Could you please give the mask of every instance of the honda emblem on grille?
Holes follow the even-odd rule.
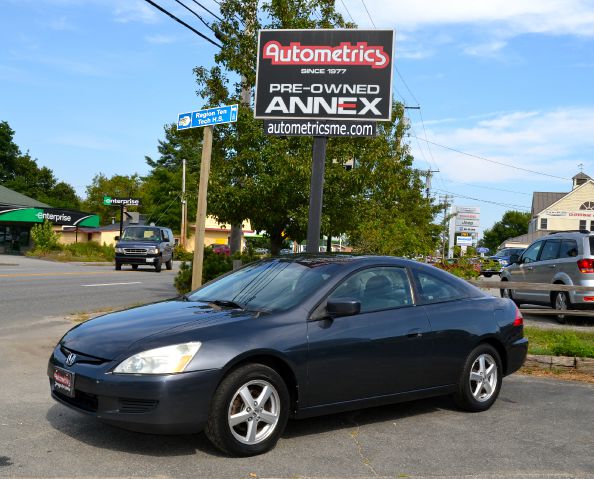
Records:
[[[70,353],[67,357],[65,363],[67,364],[65,365],[71,366],[75,363],[77,356],[76,354],[72,353]]]

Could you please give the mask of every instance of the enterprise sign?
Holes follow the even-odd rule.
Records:
[[[103,199],[103,205],[108,206],[140,206],[140,198],[120,198],[116,197],[104,196]]]
[[[255,119],[334,119],[391,121],[393,54],[394,30],[357,30],[321,29],[317,30],[259,30],[255,109]]]

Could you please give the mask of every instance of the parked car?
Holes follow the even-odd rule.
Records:
[[[499,275],[503,270],[506,267],[510,264],[511,255],[521,255],[525,248],[503,248],[494,255],[487,258],[487,261],[483,261],[480,274],[487,278],[493,275]]]
[[[459,406],[468,411],[485,411],[496,401],[504,377],[520,368],[526,357],[528,341],[523,336],[523,319],[511,300],[492,297],[451,274],[415,261],[389,257],[318,256],[296,255],[259,261],[229,273],[184,296],[174,299],[105,315],[77,325],[62,337],[49,359],[48,372],[52,397],[62,404],[112,425],[138,431],[168,433],[204,431],[213,444],[227,454],[241,456],[257,455],[272,448],[282,434],[289,417],[302,418],[444,394],[452,395]]]
[[[139,265],[149,265],[155,268],[156,272],[160,272],[164,263],[168,270],[172,269],[174,238],[171,229],[157,226],[128,226],[124,231],[121,238],[116,235],[115,258],[115,269],[120,271],[123,264],[131,264],[133,270],[137,270]]]
[[[517,304],[524,303],[550,305],[555,309],[562,311],[579,308],[594,308],[594,233],[587,231],[569,231],[552,233],[531,243],[520,256],[512,255],[510,260],[512,264],[504,269],[500,276],[503,281],[572,285],[592,287],[592,291],[581,292],[571,291],[550,292],[525,289],[514,290],[501,288],[501,295],[514,300]],[[558,319],[563,320],[565,315],[560,315]]]

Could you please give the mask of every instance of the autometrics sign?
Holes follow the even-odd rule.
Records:
[[[389,121],[391,117],[393,55],[394,30],[328,30],[260,30],[259,35],[255,112],[255,117],[261,119],[337,119]]]

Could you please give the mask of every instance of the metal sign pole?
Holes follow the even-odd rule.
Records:
[[[207,207],[207,192],[211,158],[213,131],[213,126],[204,126],[202,153],[199,186],[197,207],[196,226],[194,251],[192,275],[192,291],[202,285],[202,277],[204,250],[205,224]]]
[[[122,202],[120,205],[120,229],[119,233],[120,239],[121,239],[123,232],[123,219],[124,209],[124,205]]]
[[[323,187],[326,155],[327,137],[314,137],[313,145],[312,166],[312,171],[310,189],[310,198],[308,220],[306,253],[318,253],[320,237],[323,194]]]

